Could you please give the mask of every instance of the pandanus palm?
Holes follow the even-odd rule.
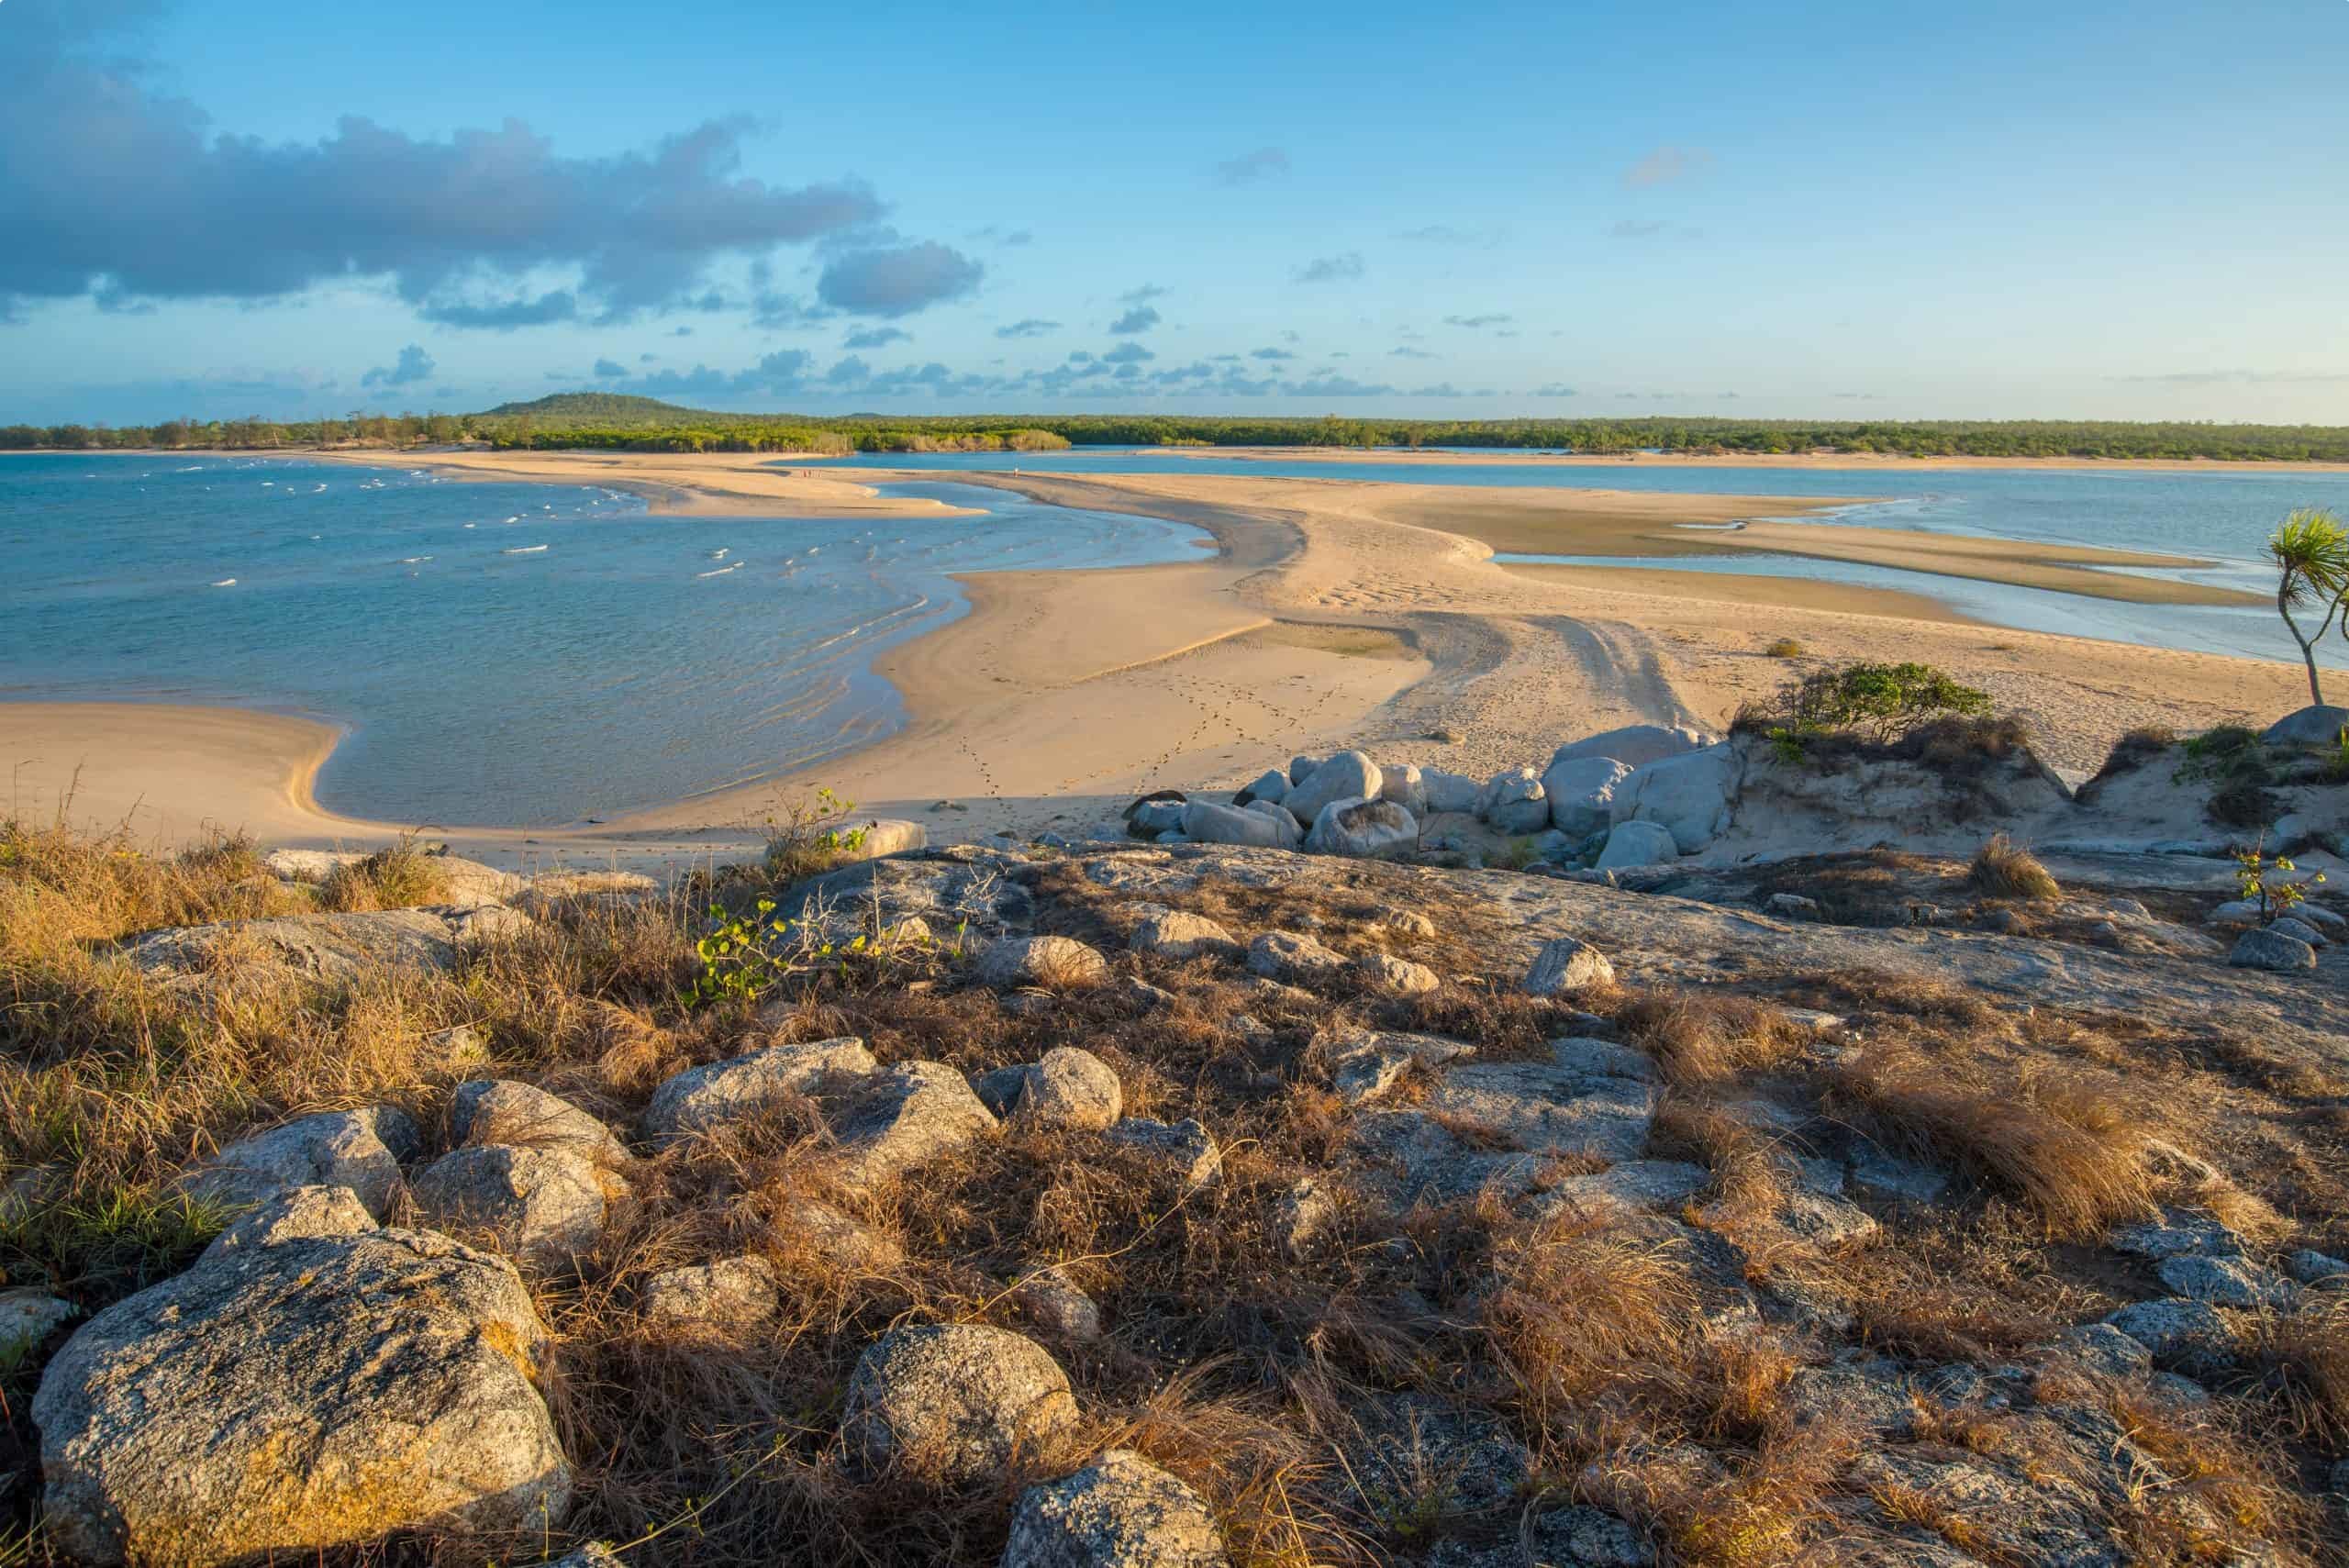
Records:
[[[2322,705],[2318,666],[2312,651],[2343,610],[2343,595],[2349,595],[2349,531],[2335,514],[2323,509],[2303,508],[2292,512],[2269,539],[2266,550],[2278,570],[2277,607],[2306,661],[2312,704]],[[2325,610],[2312,635],[2304,634],[2292,611],[2297,607],[2304,609],[2321,603]],[[2344,621],[2344,635],[2349,635],[2349,621]]]

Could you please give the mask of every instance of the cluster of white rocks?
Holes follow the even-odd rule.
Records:
[[[1543,767],[1520,766],[1484,779],[1401,762],[1380,764],[1356,750],[1320,759],[1300,755],[1256,778],[1225,805],[1166,792],[1137,801],[1127,817],[1132,833],[1160,841],[1249,845],[1345,856],[1388,858],[1464,850],[1491,837],[1530,840],[1531,851],[1543,860],[1591,862],[1601,869],[1649,864],[1701,850],[1727,828],[1737,765],[1727,743],[1688,728],[1638,724],[1561,745]]]

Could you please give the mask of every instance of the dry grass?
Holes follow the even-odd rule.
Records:
[[[1876,1049],[1833,1074],[1833,1091],[1882,1142],[1927,1160],[1960,1169],[2032,1205],[2051,1236],[2066,1240],[2090,1240],[2116,1223],[2150,1214],[2156,1184],[2142,1156],[2155,1129],[2123,1083],[2110,1075],[2054,1063],[2032,1062],[2009,1073],[1967,1078],[1949,1061],[1895,1047]]]
[[[1772,641],[1764,650],[1765,656],[1776,659],[1789,659],[1800,656],[1806,651],[1805,646],[1798,640],[1791,638],[1781,638]]]
[[[1423,997],[1381,996],[1340,974],[1300,993],[1265,993],[1222,958],[1170,963],[1117,951],[1123,895],[1049,862],[1022,869],[1040,929],[1091,940],[1163,995],[1103,984],[1013,1003],[963,983],[953,955],[932,948],[858,956],[749,1006],[681,1007],[696,927],[684,906],[579,898],[447,974],[390,973],[337,991],[224,974],[167,988],[102,962],[102,944],[150,926],[292,912],[311,901],[262,877],[239,844],[167,860],[11,827],[0,843],[0,1159],[47,1182],[40,1202],[0,1208],[0,1269],[95,1308],[184,1262],[221,1220],[173,1196],[184,1162],[253,1126],[323,1106],[394,1102],[440,1128],[451,1084],[484,1073],[537,1082],[625,1128],[665,1075],[774,1040],[859,1035],[883,1061],[940,1060],[972,1074],[1081,1045],[1117,1071],[1131,1114],[1206,1122],[1223,1149],[1222,1180],[1203,1188],[1093,1133],[1006,1131],[891,1184],[842,1186],[821,1104],[800,1099],[628,1164],[632,1194],[578,1278],[532,1281],[560,1345],[548,1392],[581,1482],[571,1530],[625,1543],[631,1568],[744,1568],[785,1557],[866,1564],[996,1561],[1019,1486],[1110,1445],[1137,1448],[1199,1489],[1241,1564],[1419,1562],[1440,1540],[1503,1544],[1526,1514],[1567,1499],[1611,1507],[1673,1562],[1733,1567],[1833,1559],[1854,1537],[1848,1462],[1870,1439],[1832,1421],[1794,1425],[1787,1393],[1803,1370],[1862,1350],[1913,1364],[2015,1362],[2143,1291],[2088,1241],[2169,1189],[2140,1156],[2164,1136],[2226,1165],[2227,1183],[2202,1194],[2268,1243],[2345,1221],[2318,1113],[2340,1099],[2338,1076],[2239,1068],[2226,1042],[2165,1043],[2103,1021],[2033,1016],[1908,976],[1843,973],[1783,982],[1788,996],[1851,1016],[1865,1054],[1841,1066],[1771,1004],[1714,989],[1582,997],[1654,1059],[1664,1089],[1647,1155],[1701,1162],[1712,1184],[1676,1218],[1571,1213],[1533,1220],[1493,1195],[1402,1208],[1348,1154],[1352,1117],[1326,1088],[1327,1040],[1357,1026],[1420,1030],[1468,1040],[1485,1059],[1537,1059],[1587,1021],[1480,968],[1497,946],[1487,910],[1432,882],[1411,898],[1437,918],[1412,953],[1460,980]],[[1070,1373],[1085,1420],[1071,1447],[974,1488],[849,1473],[836,1441],[841,1393],[863,1350],[896,1323],[986,1321],[1037,1335]],[[2349,1444],[2349,1365],[2339,1311],[2264,1321],[2255,1369],[2199,1418],[2081,1389],[2241,1535],[2298,1543],[2310,1527],[2291,1474]],[[1883,1211],[1884,1240],[1827,1256],[1772,1234],[1788,1155],[1852,1129],[1969,1175],[1984,1190],[1918,1216]],[[1443,1466],[1378,1483],[1350,1473],[1343,1436],[1405,1395],[1473,1418],[1531,1456],[1528,1490],[1480,1510],[1450,1506]],[[769,1259],[784,1284],[782,1312],[746,1336],[656,1330],[633,1304],[659,1271],[746,1252]],[[1204,885],[1188,906],[1247,933],[1299,928],[1348,952],[1387,946],[1397,897],[1366,871],[1360,892]],[[1102,1307],[1108,1335],[1063,1340],[1025,1314],[1016,1282],[1057,1264]],[[1300,1260],[1283,1255],[1274,1221],[1294,1183],[1311,1175],[1335,1198],[1333,1233]],[[548,1544],[426,1538],[334,1562],[524,1560]],[[2214,1142],[2165,1097],[2206,1096],[2221,1073],[2257,1129]],[[0,1452],[25,1465],[24,1383],[1,1381]],[[2115,1506],[2110,1528],[2188,1559],[2162,1517]],[[1950,1418],[1933,1437],[1987,1455],[2013,1434]],[[1850,1327],[1785,1308],[1796,1290],[1850,1304]],[[1739,1113],[1756,1096],[1795,1108],[1791,1133]],[[434,1043],[460,1022],[487,1045],[487,1062]]]
[[[2053,901],[2062,897],[2062,890],[2056,880],[2031,852],[2014,844],[2003,831],[1989,838],[1973,858],[1969,870],[1969,882],[1974,888],[1992,898]]]
[[[319,895],[326,908],[345,913],[421,906],[441,902],[448,896],[449,878],[435,856],[419,848],[412,836],[405,836],[395,844],[358,861],[337,866],[323,883]]]

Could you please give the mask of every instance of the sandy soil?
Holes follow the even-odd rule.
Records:
[[[1604,568],[1503,568],[1487,539],[1541,536],[1554,553],[1655,553],[1651,539],[1680,523],[1795,516],[1815,502],[1533,490],[1499,496],[1438,486],[1209,475],[1028,476],[957,473],[956,481],[1009,488],[1047,502],[1163,516],[1208,528],[1220,548],[1214,562],[1119,571],[984,574],[966,579],[973,612],[887,655],[878,666],[904,693],[910,718],[903,732],[816,770],[661,807],[584,830],[486,830],[449,835],[453,846],[495,861],[647,865],[731,852],[820,783],[881,815],[914,817],[941,839],[1099,821],[1142,788],[1234,786],[1297,751],[1358,744],[1378,755],[1479,773],[1544,757],[1560,740],[1632,720],[1692,721],[1714,728],[1815,662],[1899,658],[1933,662],[2032,720],[2050,762],[2085,771],[2130,727],[2268,719],[2306,699],[2299,666],[1980,628],[1921,595],[1776,578]],[[184,840],[209,823],[247,827],[271,842],[371,843],[395,829],[328,817],[306,797],[328,730],[267,716],[107,705],[0,705],[0,755],[45,759],[18,781],[46,794],[17,807],[40,811],[80,765],[79,819],[128,821],[141,838]],[[726,506],[827,506],[793,473],[662,456],[533,454],[514,468],[506,456],[467,469],[484,476],[678,489],[707,483]],[[1967,553],[1964,573],[2029,582],[2040,573],[2149,563],[2143,557],[2028,548]],[[1777,548],[1853,530],[1788,521]],[[1792,661],[1762,652],[1783,637],[1806,649]],[[1439,728],[1465,735],[1458,746],[1425,739]],[[1711,549],[1725,536],[1681,533]]]
[[[872,486],[816,467],[779,467],[788,453],[655,453],[353,450],[303,452],[305,458],[376,467],[423,468],[455,478],[489,482],[541,482],[600,486],[642,496],[656,516],[834,517],[969,516],[971,511],[934,500],[881,497]]]

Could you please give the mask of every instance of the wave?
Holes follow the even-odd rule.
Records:
[[[431,561],[434,557],[428,555],[417,556],[418,557],[403,558],[400,563],[405,564],[416,564]]]
[[[721,548],[711,553],[709,559],[723,561],[729,553],[729,548]]]
[[[508,548],[501,552],[507,555],[515,555],[542,552],[548,550],[550,547],[547,543],[530,546]]]
[[[223,587],[236,585],[239,580],[232,577],[215,582],[211,585],[215,587]]]
[[[729,573],[740,569],[746,562],[737,562],[712,571],[696,573],[696,578],[709,578]]]

